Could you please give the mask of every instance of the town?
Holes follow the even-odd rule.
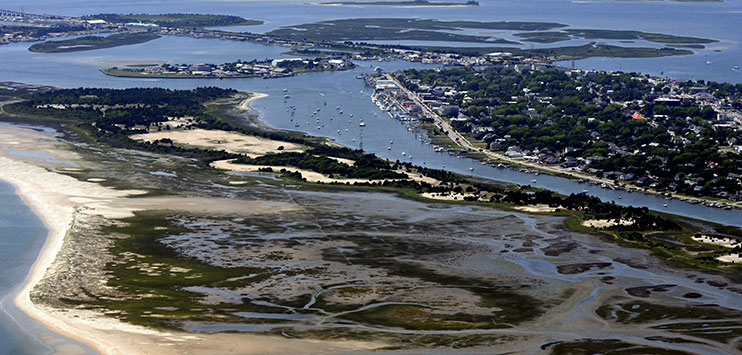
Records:
[[[474,67],[378,74],[365,80],[375,89],[372,100],[392,117],[403,121],[417,123],[428,129],[430,137],[447,136],[449,144],[436,147],[436,151],[460,155],[464,153],[474,154],[496,166],[506,164],[575,177],[607,187],[661,193],[666,196],[677,195],[691,202],[729,208],[734,205],[719,202],[742,201],[742,85],[695,82],[681,82],[645,75],[550,68],[521,62],[504,62],[486,67]],[[715,198],[716,202],[707,202],[700,198]]]
[[[124,77],[148,77],[171,78],[238,78],[253,77],[272,78],[292,76],[298,73],[317,71],[346,70],[354,68],[355,64],[350,60],[331,58],[304,59],[300,58],[285,58],[272,60],[243,62],[239,61],[221,64],[165,64],[132,68],[121,68],[115,67],[101,70],[108,75]]]

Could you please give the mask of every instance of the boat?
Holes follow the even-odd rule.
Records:
[[[391,146],[388,146],[387,149],[390,150],[391,150]]]
[[[618,199],[622,199],[622,195],[620,195],[619,194]]]
[[[583,193],[588,193],[588,190],[587,189],[583,189],[582,192]]]
[[[538,181],[536,179],[532,179],[531,181],[532,183],[536,183]]]
[[[282,89],[283,92],[287,92],[288,90],[285,88]]]
[[[475,168],[471,167],[470,166],[469,171],[473,171],[474,169]]]
[[[365,125],[365,122],[360,122],[359,125],[361,127],[365,127],[366,123]]]
[[[663,207],[668,207],[668,205],[669,204],[665,203],[664,202]]]
[[[400,153],[404,156],[406,156],[406,152],[404,152]]]

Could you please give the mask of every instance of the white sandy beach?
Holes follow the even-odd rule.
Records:
[[[102,354],[198,354],[208,353],[275,354],[295,353],[310,354],[343,353],[372,350],[384,344],[356,341],[326,341],[293,339],[251,334],[212,334],[177,332],[163,332],[125,323],[97,312],[74,309],[58,309],[34,304],[30,297],[31,290],[44,276],[62,247],[67,233],[76,213],[98,214],[108,218],[130,217],[135,210],[163,208],[162,203],[172,205],[172,201],[159,201],[155,199],[131,199],[126,197],[135,196],[143,191],[124,191],[111,189],[92,182],[81,181],[69,176],[56,173],[50,168],[40,166],[50,164],[41,162],[35,163],[33,158],[23,158],[0,151],[0,178],[16,187],[18,195],[29,205],[42,220],[50,232],[46,242],[31,270],[22,291],[14,298],[17,307],[48,329],[62,335],[86,344]],[[48,134],[11,126],[0,126],[0,141],[7,142],[13,141],[12,150],[41,151],[52,152],[57,140]],[[257,203],[255,209],[283,211],[291,210],[292,206]],[[56,349],[59,354],[76,354],[83,350],[78,346],[65,345]],[[204,201],[193,200],[178,201],[182,208],[204,206]],[[234,202],[234,208],[245,208],[238,202]],[[218,201],[211,206],[224,205],[224,201]]]

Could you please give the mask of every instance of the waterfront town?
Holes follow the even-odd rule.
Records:
[[[576,177],[606,187],[682,195],[690,202],[730,208],[742,200],[742,110],[739,86],[711,83],[683,82],[635,74],[602,73],[579,70],[548,69],[534,64],[502,63],[488,67],[399,72],[366,78],[368,84],[374,87],[373,101],[393,118],[430,127],[432,136],[449,136],[449,142],[435,149],[453,154],[476,153],[496,166],[507,164]],[[511,81],[496,89],[492,88],[508,77]],[[690,197],[717,198],[716,203]]]
[[[270,60],[244,62],[240,61],[221,64],[200,63],[196,64],[167,64],[155,65],[138,68],[121,68],[115,67],[102,70],[107,75],[127,77],[196,78],[237,78],[254,77],[271,78],[286,77],[305,72],[320,71],[343,70],[351,69],[355,66],[351,60],[328,58],[305,59],[301,58],[283,58]]]
[[[372,45],[364,43],[284,39],[270,35],[207,29],[192,24],[222,23],[234,24],[249,20],[226,16],[172,15],[168,22],[142,21],[147,17],[104,15],[89,17],[63,17],[0,11],[0,20],[22,24],[20,34],[4,29],[3,42],[40,40],[48,36],[103,32],[110,33],[142,33],[253,42],[290,47],[297,58],[217,64],[174,64],[102,69],[107,75],[176,78],[198,78],[283,77],[306,71],[341,70],[354,68],[353,60],[402,60],[464,68],[466,75],[454,74],[455,80],[446,83],[447,74],[458,69],[436,71],[425,78],[412,71],[370,79],[375,88],[374,101],[391,116],[412,125],[432,123],[430,134],[449,136],[450,142],[436,149],[459,155],[464,151],[485,154],[481,158],[497,165],[508,164],[587,179],[607,187],[622,188],[679,196],[693,202],[728,208],[742,200],[742,165],[738,156],[742,153],[742,117],[739,85],[687,82],[635,74],[586,72],[552,64],[555,57],[530,56],[503,51],[469,54]],[[491,80],[481,73],[496,71],[501,78],[518,76],[508,82],[513,90],[484,90]],[[705,140],[707,145],[690,154],[685,149]],[[552,82],[543,82],[546,71],[559,71],[558,79],[546,74]],[[482,79],[481,87],[472,87],[472,78]],[[518,131],[531,130],[530,137],[519,136]],[[579,132],[567,130],[577,124]],[[29,31],[29,26],[46,31]],[[715,158],[697,160],[710,154]],[[713,203],[696,198],[712,198]],[[702,172],[690,170],[703,166]]]

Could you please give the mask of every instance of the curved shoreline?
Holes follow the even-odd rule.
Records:
[[[107,219],[117,219],[132,216],[133,211],[156,208],[152,206],[143,205],[131,206],[126,204],[130,197],[145,192],[138,190],[117,190],[55,172],[57,169],[73,171],[67,164],[50,166],[29,162],[26,158],[8,155],[0,146],[0,179],[14,187],[16,193],[44,224],[49,232],[39,253],[29,271],[21,290],[13,296],[14,305],[43,328],[84,345],[89,348],[70,344],[48,344],[58,352],[79,354],[83,349],[87,354],[92,350],[101,354],[123,354],[239,353],[243,354],[294,353],[317,354],[362,352],[380,348],[383,344],[358,340],[345,340],[341,341],[302,339],[289,339],[263,334],[231,334],[227,333],[207,334],[203,333],[152,329],[124,322],[95,310],[78,309],[73,307],[57,308],[40,303],[34,303],[31,299],[31,291],[59,266],[58,254],[64,251],[65,239],[72,227],[85,229],[85,225],[76,226],[76,214],[95,214]],[[22,128],[9,126],[0,126],[0,138],[12,137],[12,149],[34,151],[55,150],[57,138]]]
[[[72,222],[72,215],[74,210],[71,206],[67,207],[45,200],[44,194],[33,190],[33,183],[21,175],[35,175],[32,168],[39,168],[0,156],[0,164],[5,172],[0,179],[14,187],[17,194],[23,201],[41,220],[48,232],[44,244],[29,271],[24,284],[19,292],[13,299],[15,306],[20,310],[42,326],[58,334],[88,346],[100,353],[102,349],[88,339],[84,338],[78,333],[65,329],[65,323],[39,308],[30,300],[30,293],[34,286],[40,282],[47,270],[52,264],[63,243],[67,231]],[[17,170],[26,170],[26,174],[22,171]]]

